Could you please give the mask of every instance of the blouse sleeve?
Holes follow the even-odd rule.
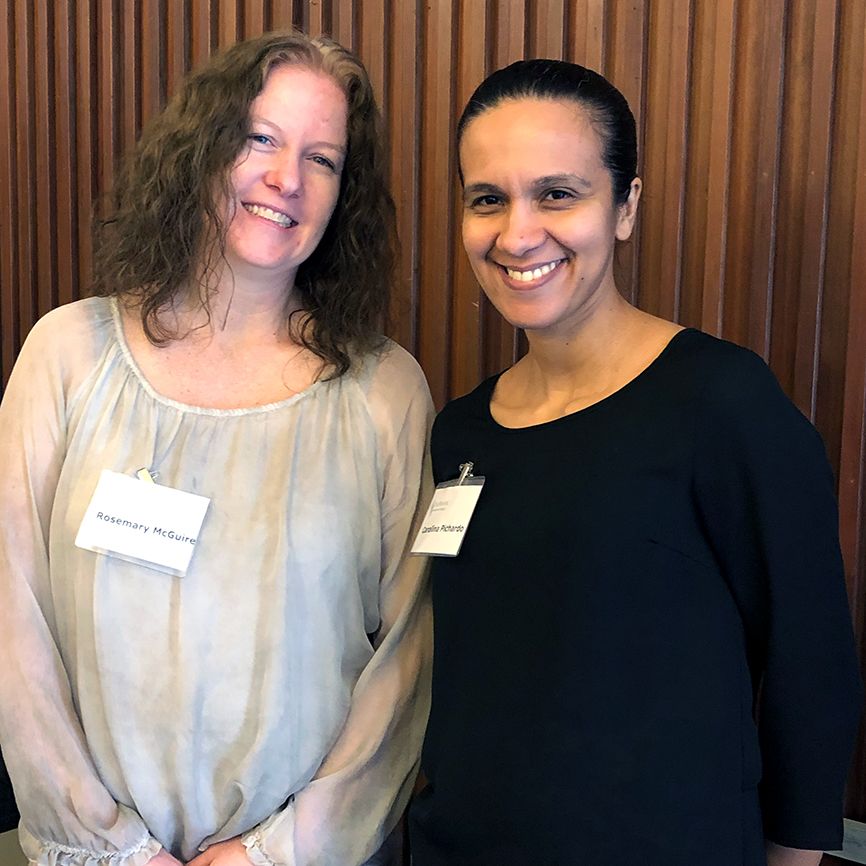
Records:
[[[377,850],[402,814],[414,784],[429,709],[432,630],[426,558],[408,554],[418,523],[423,517],[432,487],[427,444],[433,411],[429,391],[419,366],[403,349],[392,347],[377,368],[367,397],[377,436],[382,502],[380,604],[380,625],[374,640],[374,653],[354,687],[350,710],[342,732],[309,785],[295,795],[289,805],[243,838],[250,861],[257,866],[359,866]]]
[[[138,814],[111,798],[94,766],[76,713],[66,671],[58,649],[49,576],[48,545],[49,524],[57,481],[65,455],[66,400],[74,381],[84,345],[93,344],[75,314],[61,308],[40,321],[27,338],[0,407],[0,486],[0,659],[0,740],[21,815],[20,837],[26,856],[39,866],[143,866],[162,846],[152,838]]]
[[[705,389],[696,437],[696,495],[708,535],[743,618],[753,680],[759,684],[757,714],[763,773],[760,788],[765,837],[781,845],[815,850],[841,848],[843,792],[859,716],[861,691],[838,538],[838,518],[833,479],[819,434],[786,397],[764,362],[752,353],[733,348],[729,366],[715,372]]]

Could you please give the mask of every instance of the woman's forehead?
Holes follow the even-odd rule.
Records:
[[[460,158],[463,172],[488,171],[502,168],[537,174],[572,172],[578,174],[603,170],[601,141],[585,109],[572,100],[556,100],[529,97],[504,101],[473,118],[464,131],[460,146]]]

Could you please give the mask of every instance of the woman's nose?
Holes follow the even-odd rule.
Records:
[[[497,239],[497,245],[502,251],[514,256],[521,256],[542,244],[546,236],[541,217],[535,209],[528,205],[520,203],[513,203],[504,214],[501,230]]]
[[[274,154],[273,160],[265,174],[265,183],[280,194],[286,196],[295,196],[301,193],[303,185],[301,160],[295,155],[287,153]]]

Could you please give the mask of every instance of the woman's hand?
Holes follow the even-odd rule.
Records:
[[[147,862],[146,866],[184,866],[181,862],[171,855],[168,851],[163,848],[152,858]]]
[[[246,854],[246,850],[238,836],[215,844],[189,862],[186,866],[252,866]]]
[[[768,841],[766,848],[768,866],[818,866],[824,852],[789,848],[780,846]]]

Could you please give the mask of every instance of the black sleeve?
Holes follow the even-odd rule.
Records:
[[[19,816],[7,770],[0,754],[0,832],[5,832],[16,828],[18,824]]]
[[[753,676],[760,685],[757,710],[763,769],[760,791],[766,837],[780,845],[816,850],[842,847],[842,798],[860,712],[861,688],[838,540],[838,519],[833,480],[820,436],[783,393],[772,374],[758,355],[731,346],[723,351],[721,364],[709,372],[700,401],[695,452],[695,494],[708,537],[742,615]]]

